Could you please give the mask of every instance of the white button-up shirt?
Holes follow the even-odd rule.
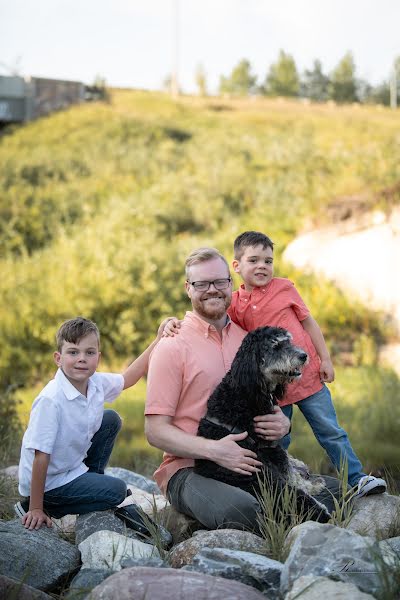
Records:
[[[45,492],[70,482],[87,471],[88,467],[83,463],[94,435],[101,426],[105,402],[111,402],[123,391],[124,381],[122,374],[94,373],[88,380],[87,397],[81,394],[67,379],[60,368],[54,377],[40,393],[33,403],[28,427],[23,437],[19,470],[19,491],[22,496],[30,496],[32,468],[35,450],[50,454],[50,458],[45,485]]]

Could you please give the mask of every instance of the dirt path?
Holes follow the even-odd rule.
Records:
[[[318,273],[335,282],[338,287],[354,295],[369,307],[382,310],[393,317],[399,331],[399,344],[383,350],[383,356],[387,357],[393,365],[399,366],[398,360],[391,360],[392,356],[399,357],[400,353],[400,209],[396,209],[389,217],[378,211],[364,215],[362,220],[351,220],[301,235],[288,246],[284,254],[284,259],[301,269]]]

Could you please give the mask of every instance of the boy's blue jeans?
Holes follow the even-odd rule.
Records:
[[[60,518],[68,514],[83,514],[94,511],[99,511],[116,507],[125,499],[127,490],[125,482],[115,477],[104,475],[104,470],[110,457],[115,440],[122,424],[119,416],[114,410],[105,410],[100,428],[94,435],[86,458],[84,462],[89,467],[89,471],[83,474],[67,484],[44,493],[44,509],[51,517]]]
[[[362,466],[351,445],[346,432],[339,426],[329,390],[324,384],[322,389],[318,392],[296,403],[298,407],[311,427],[317,440],[327,453],[331,461],[338,471],[340,470],[341,458],[347,460],[348,468],[348,482],[350,486],[355,486],[361,477],[365,475],[362,469]],[[293,412],[293,405],[287,405],[280,407],[284,413],[291,421]],[[288,449],[291,439],[289,433],[279,442],[284,449]]]

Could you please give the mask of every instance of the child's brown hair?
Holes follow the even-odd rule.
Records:
[[[91,333],[95,334],[100,348],[100,333],[96,323],[88,319],[81,317],[76,317],[68,320],[63,323],[58,330],[56,335],[57,347],[58,351],[61,352],[64,340],[65,341],[76,344],[83,337]]]

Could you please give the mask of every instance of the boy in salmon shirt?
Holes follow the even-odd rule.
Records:
[[[310,425],[318,441],[325,451],[336,468],[340,468],[341,458],[346,459],[348,464],[348,481],[350,486],[357,486],[357,495],[362,496],[385,492],[387,486],[384,480],[363,473],[362,466],[351,445],[346,432],[339,426],[329,390],[324,383],[334,381],[334,368],[322,333],[293,284],[287,279],[273,277],[273,242],[264,234],[253,231],[247,231],[238,236],[234,243],[234,253],[233,270],[242,277],[243,283],[232,295],[232,301],[228,313],[232,320],[247,331],[263,326],[272,326],[285,328],[292,334],[294,343],[307,351],[309,360],[300,379],[290,384],[280,406],[285,415],[291,420],[293,412],[293,403],[297,405]],[[291,441],[289,432],[279,443],[287,450]]]

